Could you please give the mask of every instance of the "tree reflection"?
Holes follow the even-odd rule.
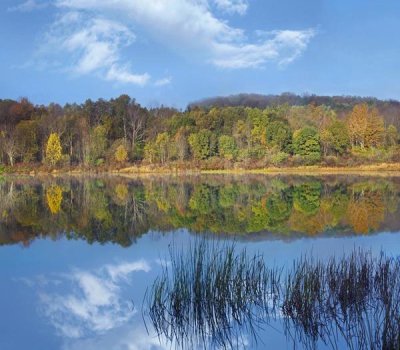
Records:
[[[61,208],[61,205],[63,198],[62,190],[60,186],[56,185],[53,185],[47,189],[46,192],[46,197],[48,206],[50,210],[50,211],[53,215],[58,214]]]
[[[271,178],[259,176],[241,178],[211,177],[175,178],[156,177],[133,180],[116,177],[84,179],[65,178],[46,180],[6,180],[0,183],[0,235],[2,243],[28,242],[38,236],[57,238],[65,236],[76,239],[83,239],[90,243],[96,242],[105,243],[110,242],[128,246],[139,236],[151,230],[168,231],[184,228],[194,233],[235,234],[251,240],[255,233],[261,233],[266,237],[271,236],[285,238],[312,235],[339,234],[367,234],[384,230],[399,231],[399,202],[400,184],[398,179],[383,179],[363,180],[352,178]]]

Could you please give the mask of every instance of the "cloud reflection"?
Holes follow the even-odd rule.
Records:
[[[39,291],[40,309],[61,336],[69,338],[79,338],[96,335],[100,335],[126,324],[137,312],[130,300],[122,296],[123,287],[129,285],[129,276],[135,272],[148,272],[152,269],[145,259],[133,262],[125,262],[117,264],[107,265],[93,271],[77,270],[65,275],[57,277],[54,284],[50,279],[47,284],[35,283]]]

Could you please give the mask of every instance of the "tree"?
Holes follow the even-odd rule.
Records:
[[[370,108],[365,104],[355,106],[347,121],[348,130],[352,146],[360,146],[361,148],[368,147],[378,147],[382,145],[384,138],[384,123],[383,119],[379,114],[377,108]]]
[[[57,133],[51,133],[48,139],[46,146],[46,161],[50,164],[54,166],[56,164],[61,160],[62,156],[62,149],[59,136]]]
[[[154,141],[147,141],[144,147],[144,157],[148,162],[153,163],[156,161],[157,157],[157,152],[156,148],[155,143]]]
[[[213,136],[212,132],[206,129],[202,129],[197,133],[193,133],[189,136],[188,141],[191,148],[192,153],[195,159],[202,160],[206,159],[212,155],[215,148],[213,140],[212,141]]]
[[[229,160],[232,160],[236,158],[238,151],[234,138],[231,136],[223,135],[219,137],[218,147],[220,156],[221,156]]]
[[[328,153],[333,152],[340,155],[344,154],[350,146],[350,140],[347,128],[344,122],[334,119],[328,126],[321,131],[320,136],[320,140],[323,150],[325,157]]]
[[[292,132],[288,124],[282,121],[273,121],[267,125],[266,130],[266,139],[269,146],[274,146],[278,147],[280,151],[290,152],[292,144]]]
[[[367,127],[368,105],[364,104],[359,104],[354,107],[347,121],[347,125],[352,146],[359,146],[363,148],[365,145],[365,135]]]
[[[389,125],[386,131],[385,138],[385,143],[387,147],[392,147],[397,145],[399,141],[399,134],[396,127],[393,125]]]
[[[177,132],[174,138],[176,148],[176,152],[177,158],[181,161],[185,160],[188,157],[189,153],[189,145],[187,140],[186,131],[184,127],[181,127]]]
[[[240,149],[244,149],[245,147],[250,148],[251,144],[251,128],[250,121],[248,120],[238,120],[234,126],[233,131],[233,137],[235,138],[236,142],[236,143]]]
[[[266,128],[268,124],[269,120],[268,114],[261,110],[256,108],[246,108],[246,113],[248,118],[251,122],[252,127],[251,132],[251,139],[252,145],[266,145]]]
[[[170,140],[168,133],[164,132],[165,133],[158,134],[155,143],[156,149],[157,149],[160,161],[163,164],[167,161],[169,156],[168,151]]]
[[[121,144],[121,145],[118,146],[115,152],[114,159],[119,163],[123,163],[127,160],[128,156],[127,150],[126,150],[125,146]]]
[[[11,130],[4,131],[0,131],[0,135],[1,147],[7,156],[9,161],[10,166],[14,166],[16,156],[17,156],[18,152],[18,148],[17,141],[14,130],[10,129]]]
[[[98,160],[103,157],[105,152],[107,148],[107,138],[108,130],[105,125],[98,125],[91,130],[89,136],[90,140],[88,157],[89,155],[89,163],[95,165]]]
[[[315,128],[311,127],[306,127],[296,131],[293,136],[293,149],[295,154],[302,156],[307,160],[311,162],[318,161],[321,155],[320,140],[318,132]]]
[[[367,126],[365,136],[365,143],[367,147],[379,147],[383,145],[384,139],[384,123],[383,119],[379,114],[377,108],[371,108],[367,116]]]
[[[29,162],[33,161],[36,157],[39,150],[38,143],[38,129],[36,121],[29,120],[24,120],[17,124],[15,131],[15,135],[18,147],[18,151],[24,162]]]
[[[130,135],[131,149],[132,155],[135,151],[136,143],[143,141],[144,129],[144,112],[140,105],[135,103],[134,99],[127,109],[127,116],[129,133]]]

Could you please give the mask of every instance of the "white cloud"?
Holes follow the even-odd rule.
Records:
[[[247,1],[241,0],[162,0],[147,2],[139,0],[115,0],[111,2],[107,0],[57,0],[56,5],[62,9],[70,11],[95,11],[103,14],[110,13],[117,13],[120,20],[126,23],[134,23],[144,29],[155,39],[166,45],[179,49],[184,54],[194,54],[219,67],[230,68],[249,68],[260,67],[271,61],[281,65],[291,63],[304,52],[315,33],[313,29],[299,30],[284,30],[269,32],[267,37],[263,40],[250,40],[243,29],[230,26],[227,21],[218,18],[212,11],[212,5],[226,12],[244,14],[248,6]]]
[[[266,38],[257,44],[251,44],[233,45],[229,43],[223,44],[215,43],[216,58],[211,60],[217,66],[225,68],[240,68],[259,67],[269,61],[277,62],[281,66],[292,62],[302,54],[307,47],[309,42],[316,34],[314,29],[299,31],[291,31],[289,30],[269,32]]]
[[[172,80],[172,78],[170,77],[166,77],[155,81],[154,85],[160,87],[165,86],[171,84]]]
[[[209,63],[217,67],[232,69],[257,68],[272,62],[280,66],[285,66],[300,57],[307,48],[316,31],[312,29],[293,30],[259,31],[248,33],[243,29],[230,25],[227,20],[219,17],[221,13],[245,15],[249,5],[248,0],[160,0],[154,1],[132,0],[53,0],[52,4],[57,13],[57,17],[46,34],[40,52],[42,61],[35,62],[37,66],[59,67],[78,76],[91,74],[111,82],[143,86],[152,81],[148,72],[138,72],[135,63],[135,54],[136,36],[132,29],[133,25],[140,34],[141,45],[145,42],[154,45],[158,43],[194,60]],[[31,8],[44,5],[36,0],[29,0],[19,7]],[[162,86],[170,83],[171,79],[167,77],[153,81],[152,86]],[[125,55],[128,47],[132,47],[130,56]]]
[[[214,0],[214,2],[218,9],[219,9],[229,14],[232,14],[236,13],[240,15],[244,15],[247,11],[248,7],[248,1],[246,0]]]
[[[54,59],[65,63],[67,70],[79,76],[87,74],[95,74],[106,80],[122,83],[131,83],[139,85],[145,85],[151,77],[147,73],[141,74],[136,74],[132,73],[127,64],[123,62],[121,52],[122,49],[131,45],[136,39],[135,35],[127,26],[123,24],[100,15],[88,14],[81,11],[68,11],[59,15],[45,36],[44,44],[41,51],[47,56],[59,55]]]
[[[151,76],[147,73],[139,75],[135,74],[132,74],[129,69],[125,66],[112,65],[108,71],[106,77],[107,80],[114,81],[122,83],[131,83],[143,86],[143,85],[147,84]]]
[[[48,3],[38,2],[35,0],[26,0],[26,1],[18,5],[11,7],[8,8],[8,11],[13,12],[30,12],[35,10],[42,9],[48,6]]]

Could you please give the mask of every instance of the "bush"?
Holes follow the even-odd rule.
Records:
[[[2,164],[0,164],[0,175],[4,173],[5,171],[5,166]]]
[[[303,160],[303,164],[306,165],[313,165],[317,164],[320,160],[321,156],[320,153],[314,153],[316,152],[303,156],[302,155]]]
[[[335,156],[328,156],[324,157],[324,164],[327,166],[336,166],[338,165],[338,161],[339,161],[337,157]]]
[[[312,152],[312,154],[304,156],[298,155],[294,155],[291,159],[292,166],[298,166],[313,165],[317,164],[320,160],[320,154],[313,154]]]
[[[271,163],[275,166],[277,166],[281,165],[286,162],[290,155],[284,152],[278,152],[274,154],[273,154],[270,159]]]
[[[353,148],[351,153],[353,157],[357,160],[359,160],[364,163],[385,162],[389,161],[391,160],[393,155],[393,151],[389,150],[374,148],[364,148],[356,147],[354,148]]]
[[[96,166],[100,166],[104,164],[105,162],[104,158],[100,158],[96,160],[95,163]]]

